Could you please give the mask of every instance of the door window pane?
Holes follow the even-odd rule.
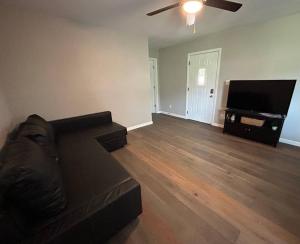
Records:
[[[198,71],[198,83],[197,81],[198,86],[205,86],[205,81],[206,69],[204,68],[200,68]]]

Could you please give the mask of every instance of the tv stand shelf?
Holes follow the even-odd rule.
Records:
[[[232,134],[233,135],[252,140],[270,145],[276,147],[278,143],[282,129],[285,118],[286,117],[281,115],[265,114],[261,114],[256,112],[250,111],[230,109],[225,110],[225,114],[224,133]]]

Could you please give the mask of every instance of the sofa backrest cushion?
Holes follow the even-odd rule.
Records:
[[[47,135],[48,136],[50,141],[54,142],[55,140],[55,135],[54,130],[51,124],[49,123],[44,119],[38,115],[34,114],[28,117],[26,121],[27,124],[30,124],[38,126],[42,128],[46,131]]]
[[[80,130],[87,128],[103,125],[112,123],[112,117],[111,112],[107,111],[103,112],[97,113],[91,114],[80,116],[52,121],[50,122],[53,126],[57,134],[68,132],[70,132]]]
[[[25,137],[19,137],[16,141],[6,144],[1,156],[2,166],[0,173],[0,193],[3,197],[5,202],[7,201],[33,217],[45,219],[55,216],[63,210],[66,204],[66,199],[60,170],[58,164],[45,152],[41,146]]]
[[[49,137],[49,133],[48,132],[45,128],[38,125],[25,122],[19,126],[17,138],[22,137],[26,137],[30,139],[41,146],[49,156],[53,158],[57,161],[59,160],[59,156],[57,151],[55,142]]]
[[[6,140],[7,142],[11,142],[17,139],[19,131],[20,125],[18,125],[9,133],[8,134]]]

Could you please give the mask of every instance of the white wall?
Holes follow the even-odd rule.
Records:
[[[8,132],[11,128],[12,118],[11,113],[8,106],[6,99],[2,91],[1,86],[0,87],[0,149],[3,144],[6,138]]]
[[[32,113],[37,113],[49,120],[109,110],[112,111],[114,121],[118,122],[126,126],[132,126],[151,121],[151,110],[150,81],[148,69],[148,39],[144,36],[136,36],[107,29],[85,26],[73,23],[63,19],[48,17],[29,12],[1,7],[0,12],[0,80],[3,84],[3,88],[12,112],[14,121],[19,121]]]
[[[222,48],[222,53],[220,75],[218,86],[219,97],[218,97],[215,123],[223,123],[224,119],[222,115],[226,105],[228,88],[225,84],[225,80],[242,79],[300,79],[300,30],[299,26],[300,20],[300,14],[295,14],[290,16],[270,21],[232,29],[218,33],[199,38],[193,41],[166,48],[159,51],[160,79],[160,90],[161,110],[182,115],[185,115],[186,101],[186,87],[187,57],[188,53],[193,52],[217,48]],[[300,142],[300,130],[299,126],[300,120],[300,86],[299,81],[293,98],[288,116],[282,134],[283,138],[295,141]],[[172,109],[168,109],[171,103]]]

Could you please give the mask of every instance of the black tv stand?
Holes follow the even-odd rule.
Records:
[[[259,113],[253,111],[249,111],[233,109],[225,109],[225,117],[224,130],[223,132],[244,138],[252,140],[266,144],[276,147],[278,143],[281,133],[285,118],[284,115],[275,114]]]

